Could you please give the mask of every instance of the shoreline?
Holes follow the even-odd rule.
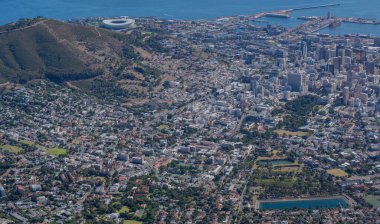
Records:
[[[154,20],[188,22],[196,22],[209,21],[211,22],[227,20],[249,20],[253,22],[260,22],[258,19],[262,17],[266,17],[273,14],[274,15],[285,16],[290,19],[290,13],[294,11],[298,11],[306,9],[310,9],[332,7],[341,6],[341,3],[335,3],[333,4],[317,5],[313,5],[304,7],[285,9],[281,9],[266,11],[254,12],[247,14],[237,14],[217,16],[213,16],[202,18],[192,17],[186,18],[176,18],[175,16],[171,16],[167,14],[159,15],[153,15],[149,16],[145,15],[139,16],[127,16],[127,17],[138,20],[150,19]],[[354,30],[347,28],[347,32],[337,33],[324,33],[319,31],[327,27],[323,27],[311,33],[318,35],[343,36],[353,36],[358,34],[362,36],[379,37],[380,33],[372,33],[366,28],[363,32],[359,32],[360,28],[358,26],[358,30]],[[77,22],[102,20],[112,18],[118,18],[126,16],[124,15],[111,15],[107,16],[101,15],[103,16],[88,16],[73,18],[51,18],[55,20],[74,23]],[[368,22],[357,22],[362,18],[336,17],[344,20],[342,21],[349,24],[366,25],[379,25],[380,22],[375,19],[370,23]],[[266,21],[261,21],[271,25],[279,25],[284,27],[288,30],[296,27],[299,25],[292,25],[288,27],[284,23],[280,22]],[[1,23],[0,26],[2,26],[13,23],[11,22],[7,23]],[[313,17],[311,14],[304,17]]]
[[[219,22],[225,20],[225,21],[232,20],[230,21],[236,20],[234,21],[249,20],[253,24],[256,22],[263,22],[268,25],[278,25],[284,27],[288,30],[293,29],[299,25],[293,25],[286,28],[285,24],[279,23],[263,20],[258,20],[262,17],[266,17],[267,14],[285,11],[289,10],[277,10],[279,11],[267,12],[260,12],[252,14],[236,15],[207,18],[200,19],[198,18],[191,19],[169,18],[165,18],[157,16],[124,16],[126,15],[103,17],[105,16],[94,17],[96,16],[78,18],[66,19],[57,19],[60,21],[72,23],[81,22],[89,20],[98,21],[106,19],[126,17],[137,20],[154,20],[168,22]],[[321,27],[321,28],[311,33],[317,35],[341,36],[350,36],[350,37],[359,35],[360,36],[373,38],[380,37],[380,33],[378,34],[362,32],[356,32],[349,29],[341,34],[328,33],[318,32],[328,27]],[[344,23],[357,25],[360,26],[375,26],[380,24],[377,20],[376,23],[362,23],[349,21],[350,18],[346,18],[340,18]],[[261,25],[255,24],[257,26],[262,27]],[[351,18],[352,19],[360,19],[358,18]]]

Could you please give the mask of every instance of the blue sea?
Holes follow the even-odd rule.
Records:
[[[225,16],[254,14],[258,12],[295,8],[325,4],[339,3],[341,6],[305,10],[294,12],[291,19],[269,18],[262,18],[272,24],[281,24],[289,28],[302,22],[296,18],[303,15],[310,16],[317,16],[326,15],[329,10],[332,15],[343,17],[358,17],[375,19],[380,20],[380,0],[1,0],[0,9],[0,24],[12,22],[20,18],[28,18],[38,16],[42,16],[62,20],[89,17],[128,16],[138,17],[143,16],[153,16],[161,18],[174,19],[210,19]],[[333,29],[326,29],[319,32],[339,35],[348,34],[368,34],[380,36],[380,25],[344,24],[341,27]]]

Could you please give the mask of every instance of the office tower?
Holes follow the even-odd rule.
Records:
[[[353,52],[355,54],[355,58],[358,63],[364,63],[365,60],[366,62],[366,51],[361,49],[354,49]]]
[[[364,93],[360,93],[359,96],[359,98],[364,106],[367,106],[368,104],[368,94]]]
[[[344,87],[343,92],[343,101],[344,105],[348,105],[348,101],[350,96],[350,92],[349,87]]]
[[[300,92],[302,88],[303,82],[303,76],[301,74],[297,73],[289,73],[288,76],[288,85],[290,85],[292,89],[292,91]]]
[[[336,57],[332,58],[332,60],[334,67],[334,72],[337,71],[341,71],[341,57]]]
[[[330,49],[328,50],[329,54],[328,52],[329,56],[329,58],[334,57],[336,57],[336,50]]]
[[[259,85],[257,80],[252,80],[251,83],[251,89],[254,95],[257,96],[258,92],[258,89]]]
[[[323,46],[319,49],[318,54],[318,59],[320,60],[324,59],[323,60],[327,61],[329,58],[329,53],[328,48],[327,48]]]
[[[376,37],[374,40],[374,46],[379,47],[380,47],[380,37]]]
[[[251,65],[253,60],[255,59],[255,55],[254,54],[250,54],[250,53],[246,55],[245,56],[245,64],[250,65]]]
[[[6,195],[4,187],[1,185],[0,186],[0,197],[5,197]]]
[[[345,47],[342,45],[338,45],[336,48],[336,53],[337,57],[340,57],[340,64],[341,66],[345,66]]]
[[[345,49],[345,56],[350,57],[354,56],[353,55],[353,53],[352,49]]]
[[[375,74],[375,62],[365,62],[365,70],[367,74]]]
[[[308,82],[304,76],[302,79],[301,92],[304,94],[308,93]]]
[[[303,58],[306,58],[308,53],[308,47],[306,42],[304,41],[302,41],[301,44],[301,54]]]

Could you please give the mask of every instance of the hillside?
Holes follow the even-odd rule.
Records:
[[[0,82],[10,81],[20,83],[24,83],[34,79],[49,79],[56,82],[77,81],[81,82],[73,82],[78,87],[90,90],[94,88],[99,80],[108,80],[125,78],[123,72],[132,70],[136,77],[147,76],[147,71],[152,73],[152,79],[144,79],[144,85],[150,81],[157,84],[157,81],[159,72],[142,64],[138,54],[134,50],[135,45],[141,45],[141,36],[137,33],[127,34],[122,34],[94,27],[66,23],[40,18],[36,19],[24,21],[9,25],[0,27]],[[113,81],[111,89],[118,89]],[[109,85],[105,88],[110,89]]]

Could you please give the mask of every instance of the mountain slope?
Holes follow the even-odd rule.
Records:
[[[25,82],[32,79],[39,78],[47,78],[57,81],[75,80],[93,77],[111,72],[112,68],[123,60],[122,50],[125,44],[121,35],[97,28],[64,23],[50,20],[38,20],[31,25],[0,33],[0,81],[4,81]]]

